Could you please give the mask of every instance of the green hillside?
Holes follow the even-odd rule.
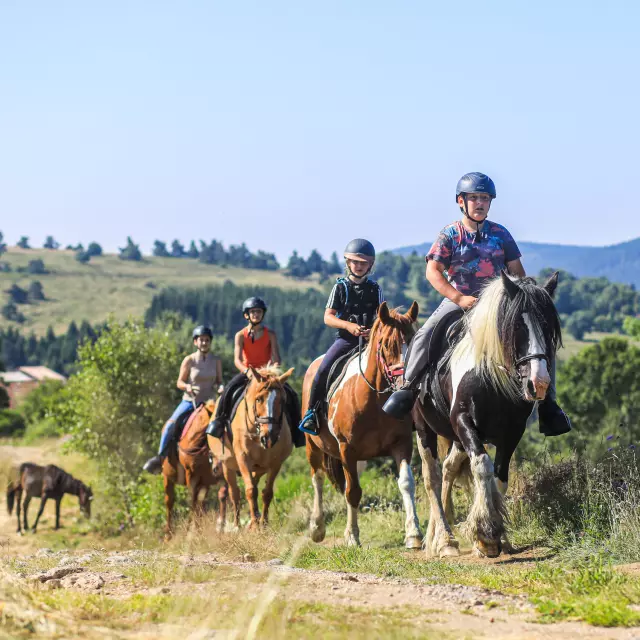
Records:
[[[240,285],[257,284],[288,289],[321,288],[317,276],[302,280],[286,277],[282,271],[257,270],[207,265],[193,259],[145,257],[143,262],[122,261],[115,255],[106,255],[92,258],[89,264],[81,264],[75,260],[73,251],[35,249],[24,250],[12,247],[0,259],[11,266],[12,272],[0,272],[1,301],[3,305],[9,296],[5,293],[14,283],[26,290],[35,279],[42,283],[46,300],[39,302],[19,305],[19,309],[26,317],[26,322],[19,325],[0,317],[0,327],[14,326],[28,332],[32,330],[42,336],[50,325],[56,333],[64,331],[72,320],[78,323],[85,320],[92,324],[103,322],[111,312],[120,320],[130,316],[143,316],[155,293],[167,286],[196,287],[208,284],[222,284],[226,279]],[[49,273],[34,275],[16,270],[27,267],[30,260],[42,259]]]

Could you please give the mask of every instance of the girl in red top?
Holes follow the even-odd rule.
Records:
[[[244,301],[242,309],[243,314],[248,323],[246,327],[236,333],[234,343],[234,364],[240,373],[233,377],[225,387],[223,392],[219,399],[215,418],[207,429],[207,433],[215,437],[221,437],[228,428],[229,416],[232,409],[231,405],[237,389],[246,387],[249,382],[251,374],[251,369],[259,369],[269,364],[276,365],[280,364],[280,353],[276,334],[262,323],[267,310],[265,302],[260,297],[252,297]],[[292,430],[295,445],[301,447],[304,443],[304,439],[297,437],[297,424],[300,412],[297,394],[286,385],[288,393],[288,409],[291,413],[288,421]]]

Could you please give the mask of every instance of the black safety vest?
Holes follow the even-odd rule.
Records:
[[[381,288],[374,280],[367,279],[363,282],[358,284],[345,277],[337,279],[326,307],[336,310],[338,318],[370,328],[373,324],[377,315],[378,307],[384,299]],[[353,337],[348,331],[341,329],[337,331],[338,336],[349,339]]]

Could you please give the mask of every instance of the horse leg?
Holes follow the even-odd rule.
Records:
[[[323,452],[307,437],[306,451],[307,459],[311,467],[311,476],[314,493],[314,501],[309,526],[311,539],[315,542],[320,542],[324,540],[326,534],[326,530],[323,507],[323,489],[325,473],[323,466]]]
[[[475,487],[474,500],[466,521],[463,525],[462,530],[467,537],[474,541],[474,551],[478,556],[497,557],[500,553],[500,538],[504,534],[505,524],[505,512],[501,494],[497,490],[494,478],[494,466],[481,441],[478,436],[474,421],[468,413],[459,413],[456,418],[458,435],[470,459],[470,465]]]
[[[268,513],[273,497],[274,492],[273,489],[275,480],[281,468],[281,463],[269,470],[265,481],[265,485],[262,491],[263,510],[260,525],[264,527],[268,524]]]
[[[449,525],[453,526],[455,522],[455,516],[452,497],[452,489],[455,481],[459,474],[462,464],[467,458],[467,454],[459,443],[453,442],[451,449],[444,461],[442,466],[443,470],[442,495],[441,501],[444,507],[445,515]]]
[[[417,439],[418,450],[422,461],[422,473],[426,493],[430,503],[430,511],[428,528],[424,543],[425,552],[428,557],[434,556],[438,557],[453,556],[459,555],[458,545],[447,521],[441,499],[441,477],[437,459],[437,436],[428,426],[425,430],[426,448],[420,436]]]
[[[405,525],[405,547],[408,549],[421,549],[423,541],[416,510],[415,495],[415,480],[409,462],[411,460],[412,446],[412,442],[410,438],[408,447],[406,446],[399,450],[394,451],[392,454],[398,468],[398,486],[402,496],[404,508],[406,516]]]
[[[60,528],[60,510],[62,497],[60,497],[55,500],[55,530],[61,529]]]
[[[229,488],[233,510],[234,520],[234,526],[237,530],[240,525],[240,492],[237,481],[236,471],[228,468],[226,464],[223,463],[223,470],[224,476]]]
[[[21,535],[22,534],[21,525],[21,519],[22,497],[22,489],[18,488],[15,495],[16,501],[16,505],[17,525],[18,523],[17,529],[17,533]]]
[[[516,439],[512,438],[501,446],[497,447],[494,464],[495,468],[495,484],[496,494],[504,498],[508,489],[508,476],[511,457],[521,437],[521,435]],[[503,532],[501,539],[502,550],[509,555],[515,553],[515,549],[508,539],[506,532]]]
[[[37,528],[38,523],[43,512],[48,499],[48,495],[46,493],[42,493],[41,500],[39,510],[37,514],[36,519],[32,528],[32,532],[35,533]],[[27,511],[29,504],[30,500],[29,496],[25,501],[24,508],[24,515],[23,519],[25,528],[27,527]]]
[[[345,495],[347,506],[347,523],[344,535],[345,543],[349,546],[360,546],[358,520],[358,511],[359,505],[362,495],[362,490],[359,484],[357,465],[357,458],[350,450],[346,444],[340,443],[340,449],[341,459],[346,481],[345,490]]]
[[[224,532],[226,520],[226,513],[227,501],[229,492],[229,488],[227,483],[225,482],[220,488],[218,492],[219,508],[219,513],[217,521],[217,529],[220,533]]]
[[[255,529],[259,527],[259,521],[261,516],[259,511],[258,500],[258,481],[260,477],[250,471],[248,462],[245,457],[238,457],[238,466],[245,485],[245,494],[249,505],[250,513],[250,518],[249,529]]]
[[[175,481],[166,475],[163,476],[164,481],[165,499],[164,497],[166,512],[166,520],[165,533],[167,537],[171,537],[173,530],[173,525],[172,518],[175,499]]]

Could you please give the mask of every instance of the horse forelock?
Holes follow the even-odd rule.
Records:
[[[369,341],[369,345],[377,345],[379,341],[386,353],[394,362],[399,361],[402,355],[402,347],[404,334],[413,324],[412,320],[405,314],[401,313],[400,308],[389,309],[390,318],[384,322],[378,316],[371,330]]]

